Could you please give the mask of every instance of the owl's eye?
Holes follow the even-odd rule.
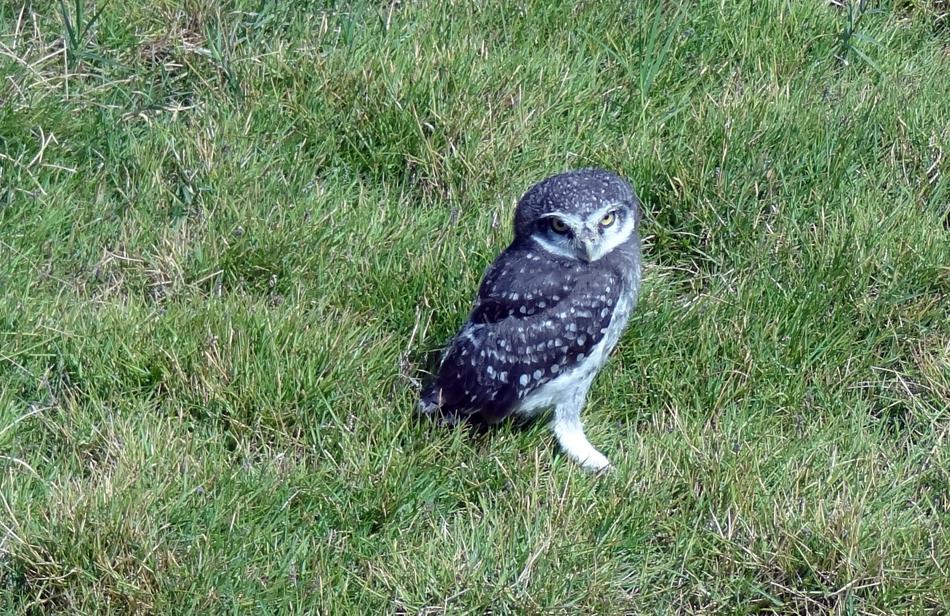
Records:
[[[553,231],[560,234],[564,234],[568,232],[569,227],[564,221],[558,218],[550,218],[550,226]]]
[[[603,228],[609,227],[615,222],[616,218],[616,211],[612,211],[608,213],[601,219],[600,224]]]

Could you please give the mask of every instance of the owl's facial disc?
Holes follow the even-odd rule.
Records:
[[[635,224],[634,218],[625,204],[610,204],[583,217],[559,211],[542,214],[538,219],[536,230],[531,236],[544,250],[554,255],[586,262],[592,262],[598,260],[629,239]]]

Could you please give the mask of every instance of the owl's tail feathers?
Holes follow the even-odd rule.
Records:
[[[417,411],[420,416],[433,420],[442,425],[456,425],[459,421],[458,414],[450,412],[445,408],[441,390],[433,385],[424,390],[417,405]]]

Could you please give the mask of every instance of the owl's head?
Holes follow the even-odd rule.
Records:
[[[516,209],[514,225],[516,237],[531,239],[547,252],[562,257],[590,262],[598,260],[635,236],[640,219],[639,200],[632,187],[626,180],[612,172],[599,169],[581,169],[552,176],[532,186],[520,199]]]

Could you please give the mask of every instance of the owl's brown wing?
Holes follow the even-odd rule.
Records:
[[[622,285],[620,276],[609,268],[550,260],[526,248],[513,246],[500,255],[487,272],[470,318],[449,347],[434,381],[423,393],[421,407],[425,412],[439,415],[450,421],[468,417],[491,423],[499,421],[510,414],[522,399],[536,389],[579,364],[603,338],[615,309]]]

